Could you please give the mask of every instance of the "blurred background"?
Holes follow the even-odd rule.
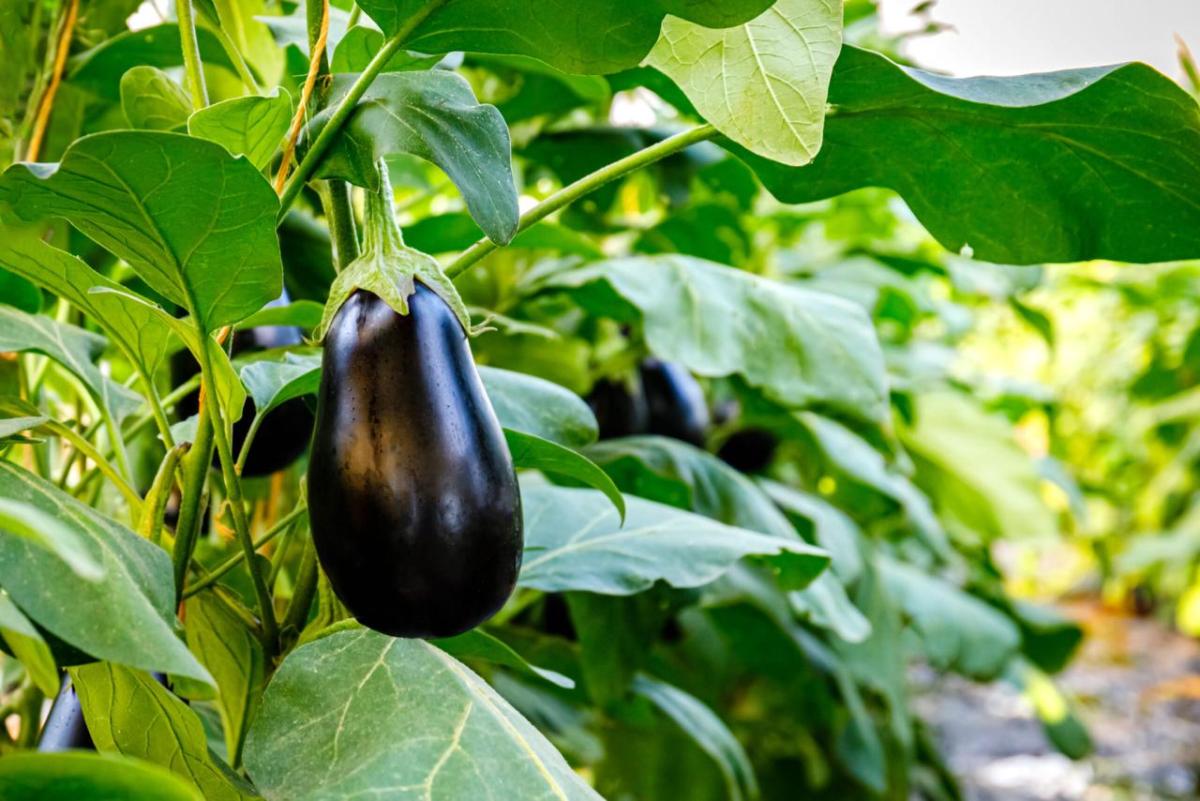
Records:
[[[918,708],[936,728],[951,768],[963,776],[969,796],[979,800],[1200,798],[1200,652],[1194,639],[1200,635],[1200,471],[1200,264],[1133,266],[1105,262],[1025,268],[962,269],[954,257],[940,259],[946,275],[920,283],[942,312],[933,327],[945,349],[922,345],[922,357],[937,362],[1015,423],[1020,445],[1040,462],[1043,500],[1057,512],[1059,536],[1037,537],[1035,522],[1015,515],[991,552],[1008,578],[1008,590],[1021,598],[1053,602],[1089,634],[1077,660],[1060,677],[1060,685],[1077,701],[1096,748],[1087,760],[1070,761],[1054,749],[1037,723],[1037,700],[1003,684],[985,686],[929,677]],[[1009,2],[881,0],[876,17],[862,4],[862,20],[848,32],[910,64],[956,76],[1009,75],[1132,61],[1148,62],[1195,94],[1198,77],[1189,50],[1200,44],[1200,4],[1190,0],[1150,0],[1136,4],[1103,0],[1013,0]],[[855,214],[840,218],[841,235],[919,243],[925,235],[900,202],[890,197],[862,195]],[[983,453],[964,429],[963,452]],[[997,505],[1022,509],[1020,499],[996,498]]]

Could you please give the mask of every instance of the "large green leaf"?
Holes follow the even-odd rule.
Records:
[[[335,633],[299,648],[287,657],[268,687],[261,710],[252,725],[246,747],[246,767],[259,790],[271,801],[300,801],[360,797],[441,801],[498,797],[537,800],[599,799],[544,737],[479,677],[442,650],[419,640],[394,639],[364,630]]]
[[[601,441],[585,450],[586,455],[605,470],[622,490],[644,498],[691,511],[736,527],[786,539],[799,538],[793,526],[752,481],[713,455],[688,444],[664,437],[640,436]],[[787,589],[800,589],[813,581],[828,564],[828,558],[819,558],[816,551],[807,551],[801,554],[787,552],[770,561],[780,572],[780,580]]]
[[[556,275],[546,285],[573,290],[582,303],[599,313],[641,319],[650,352],[667,361],[678,362],[700,376],[741,375],[771,399],[790,408],[823,405],[870,420],[882,418],[887,398],[882,354],[869,318],[857,306],[834,296],[784,284],[696,258],[668,255],[614,259]]]
[[[534,56],[568,73],[607,73],[635,66],[653,46],[665,16],[671,14],[711,27],[725,27],[746,21],[763,11],[772,0],[642,0],[556,0],[550,3],[525,0],[447,0],[419,24],[405,44],[421,52],[446,52],[458,50]],[[430,3],[425,0],[365,0],[360,6],[389,35],[395,32]]]
[[[221,145],[233,155],[244,155],[258,169],[264,169],[270,162],[287,132],[293,111],[290,97],[282,89],[276,89],[271,95],[234,98],[217,103],[196,111],[187,119],[188,132],[193,136],[212,141]]]
[[[106,659],[146,670],[157,670],[212,683],[212,679],[176,636],[172,628],[174,596],[173,573],[169,556],[160,548],[10,462],[0,461],[0,497],[29,505],[67,525],[86,543],[92,557],[102,565],[103,577],[96,581],[80,581],[70,566],[46,550],[20,537],[0,537],[0,584],[30,618],[60,638],[99,659]]]
[[[458,659],[469,662],[477,660],[507,667],[517,672],[541,679],[561,688],[572,689],[575,685],[573,680],[559,673],[532,665],[503,641],[477,627],[465,633],[448,638],[437,639],[432,641],[438,648]]]
[[[52,753],[19,752],[6,755],[0,762],[0,796],[9,801],[159,801],[204,801],[199,792],[167,770],[139,760],[84,752]]]
[[[238,801],[255,797],[235,775],[208,747],[203,725],[197,713],[149,674],[105,662],[74,668],[70,671],[88,729],[98,750],[114,751],[162,765],[194,784],[208,801]]]
[[[104,577],[104,568],[95,556],[86,539],[80,536],[72,526],[30,504],[5,497],[0,499],[0,532],[5,536],[23,538],[57,557],[80,579],[87,581],[97,581]]]
[[[897,65],[878,54],[846,47],[836,67],[828,99],[835,109],[826,122],[826,146],[811,165],[796,170],[747,153],[743,156],[775,196],[786,202],[807,202],[867,186],[884,186],[899,192],[925,226],[951,251],[968,247],[978,259],[1007,263],[1066,262],[1100,258],[1149,263],[1200,256],[1200,202],[1194,189],[1200,182],[1200,106],[1172,80],[1141,63],[1016,77],[952,79]]]
[[[727,795],[730,801],[742,801],[759,797],[759,789],[750,759],[734,735],[716,713],[695,697],[674,686],[642,674],[634,679],[634,691],[647,699],[672,720],[712,758],[718,767],[725,782]]]
[[[0,176],[0,213],[28,221],[61,216],[96,242],[128,262],[154,290],[193,313],[206,331],[234,323],[276,298],[282,287],[282,271],[275,229],[278,200],[268,183],[247,160],[235,158],[217,144],[173,133],[116,131],[85,137],[72,144],[58,166],[14,164]]]
[[[450,71],[384,73],[373,82],[320,164],[319,176],[340,178],[371,189],[378,188],[379,174],[376,164],[380,157],[395,153],[410,153],[438,165],[456,184],[479,227],[497,244],[506,244],[516,233],[519,213],[511,163],[511,147],[508,128],[496,107],[478,103],[468,82]],[[357,75],[335,77],[333,88],[334,99],[344,94]],[[312,120],[310,135],[315,136],[334,112],[332,107]]]
[[[917,397],[914,427],[901,429],[901,438],[917,464],[916,481],[933,499],[939,512],[955,532],[969,538],[977,537],[987,541],[999,538],[1053,538],[1058,530],[1057,520],[1041,496],[1041,481],[1032,458],[1015,442],[1010,426],[1001,418],[987,413],[975,402],[960,394],[944,391]]]
[[[0,304],[0,352],[37,351],[56,361],[80,379],[100,406],[107,409],[117,421],[140,409],[144,401],[139,395],[105,376],[93,361],[105,349],[106,341],[103,337],[45,315],[32,315]]]
[[[123,351],[144,375],[153,375],[163,357],[171,350],[174,339],[172,331],[150,307],[126,302],[114,293],[127,291],[120,285],[96,271],[81,259],[42,241],[33,230],[0,227],[0,265],[66,300],[101,326],[109,336],[112,343]],[[110,292],[92,292],[98,287],[114,290]]]
[[[678,84],[701,115],[727,137],[762,157],[793,166],[808,164],[820,149],[829,81],[841,46],[842,0],[778,0],[770,8],[746,24],[718,30],[672,16],[664,20],[660,38],[644,63],[663,72]]]
[[[894,560],[879,558],[876,563],[890,596],[898,601],[923,641],[925,653],[936,668],[955,670],[971,678],[988,681],[1000,675],[1021,645],[1021,635],[1016,625],[996,609],[941,579]]]
[[[504,427],[572,447],[580,447],[595,441],[597,436],[597,425],[592,411],[580,397],[559,385],[531,375],[493,367],[480,366],[479,373],[497,416]]]
[[[619,515],[605,496],[597,491],[522,484],[526,550],[520,584],[547,592],[576,590],[608,595],[627,595],[645,590],[659,580],[678,588],[701,586],[719,577],[745,556],[775,557],[787,552],[823,565],[828,555],[796,538],[765,535],[719,523],[704,517],[634,497],[626,497],[626,515],[623,527]]]

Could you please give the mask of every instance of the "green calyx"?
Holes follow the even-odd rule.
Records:
[[[380,160],[380,180],[378,190],[367,190],[366,198],[363,252],[336,277],[331,287],[320,324],[314,333],[315,339],[321,341],[343,303],[359,288],[378,296],[400,315],[409,314],[408,298],[415,292],[415,284],[418,280],[442,298],[454,313],[467,333],[473,333],[467,309],[452,282],[434,257],[405,245],[401,231],[396,222],[391,186],[385,164]]]

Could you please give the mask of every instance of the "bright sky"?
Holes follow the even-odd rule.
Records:
[[[915,62],[927,68],[960,76],[982,74],[1006,75],[1108,64],[1136,60],[1146,62],[1176,79],[1181,76],[1174,37],[1178,33],[1200,59],[1200,0],[937,0],[928,16],[934,21],[952,26],[951,30],[910,40],[905,52]],[[882,27],[892,33],[923,27],[908,13],[920,0],[880,0]]]

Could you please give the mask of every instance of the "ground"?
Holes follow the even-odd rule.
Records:
[[[1005,684],[977,685],[955,677],[924,676],[917,710],[936,729],[951,768],[962,778],[968,801],[1169,801],[1200,798],[1200,644],[1153,619],[1110,612],[1090,604],[1078,604],[1067,610],[1086,624],[1090,637],[1075,662],[1059,678],[1061,685],[1076,698],[1096,745],[1094,756],[1074,763],[1057,753],[1047,741],[1029,705],[1015,688]]]

